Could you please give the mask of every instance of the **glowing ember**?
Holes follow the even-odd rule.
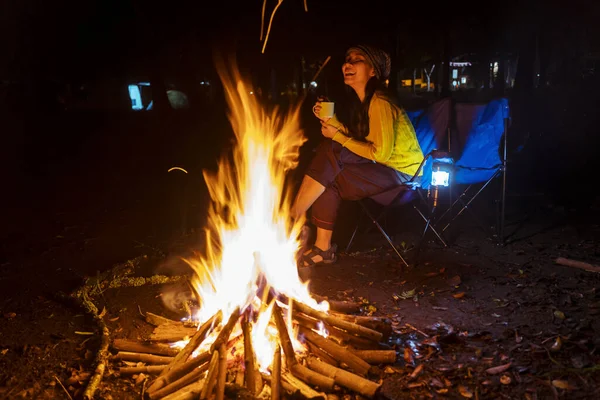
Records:
[[[222,158],[217,173],[204,175],[212,201],[209,217],[206,255],[196,259],[186,260],[196,273],[193,283],[199,296],[200,308],[194,317],[201,324],[220,311],[226,319],[238,306],[242,311],[250,307],[258,317],[253,329],[253,342],[260,367],[264,372],[272,361],[277,339],[276,329],[269,325],[273,305],[266,307],[264,303],[268,294],[285,296],[325,312],[329,306],[326,302],[319,304],[310,295],[306,285],[298,277],[295,256],[299,248],[298,238],[302,220],[291,222],[291,194],[285,183],[286,173],[297,166],[300,147],[305,139],[299,127],[299,107],[295,107],[288,115],[280,115],[277,109],[268,114],[259,104],[256,97],[248,94],[253,90],[244,84],[238,71],[220,62],[218,66],[230,109],[230,119],[237,141],[231,156]],[[203,346],[209,345],[215,338],[207,338]]]

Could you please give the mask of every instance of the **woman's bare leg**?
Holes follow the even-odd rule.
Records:
[[[323,192],[325,191],[325,187],[317,181],[309,176],[305,175],[295,199],[292,209],[293,217],[297,219],[303,216],[306,212]]]
[[[331,246],[331,242],[332,236],[333,231],[317,227],[316,231],[316,235],[315,246],[320,249],[324,251],[329,250]],[[314,261],[318,261],[320,260],[316,260]]]

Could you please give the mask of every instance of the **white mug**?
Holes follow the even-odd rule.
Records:
[[[317,115],[320,119],[324,120],[332,118],[334,115],[334,109],[335,103],[333,102],[321,102],[320,104],[321,108],[319,113]],[[313,113],[317,114],[316,113],[315,110],[316,104],[314,108],[313,106]]]

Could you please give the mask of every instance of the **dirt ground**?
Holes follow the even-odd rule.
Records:
[[[509,221],[523,220],[522,224],[509,224],[510,243],[500,247],[466,217],[456,228],[447,249],[429,239],[416,266],[401,270],[401,264],[377,231],[361,235],[349,253],[342,253],[337,264],[307,271],[312,292],[336,300],[349,300],[362,303],[362,313],[390,318],[394,332],[385,345],[398,351],[398,362],[381,368],[374,380],[382,380],[382,397],[393,399],[443,398],[508,399],[594,399],[599,397],[600,295],[598,274],[554,264],[558,256],[600,265],[600,205],[595,197],[586,196],[593,207],[576,210],[556,195],[526,197],[509,197]],[[26,133],[49,126],[64,128],[69,136],[56,145],[50,135],[28,141],[26,134],[14,157],[24,157],[25,172],[13,178],[15,189],[4,194],[0,276],[0,399],[79,399],[92,371],[101,336],[94,321],[65,297],[90,278],[137,257],[146,256],[134,274],[144,277],[155,274],[178,275],[189,273],[179,258],[197,248],[207,202],[206,192],[200,183],[202,168],[211,167],[228,138],[210,134],[227,128],[221,111],[198,122],[193,114],[183,123],[180,115],[164,120],[106,122],[101,116],[83,116],[81,121],[53,121],[23,117]],[[107,310],[104,317],[113,338],[145,339],[153,329],[141,316],[148,311],[175,319],[185,315],[181,309],[166,306],[166,298],[187,293],[188,287],[176,284],[110,289],[93,299],[99,308]],[[116,363],[111,363],[96,395],[96,399],[138,399],[143,387],[132,378],[118,377]],[[411,261],[415,254],[410,249],[423,222],[403,214],[387,225],[395,228],[394,239]],[[349,207],[343,213],[338,244],[344,246],[356,217],[356,208]],[[541,174],[544,169],[520,169],[514,164],[508,179]],[[166,174],[168,166],[185,165],[190,175]],[[541,149],[546,158],[561,141],[555,140]],[[81,124],[97,131],[81,138]],[[482,198],[479,205],[490,205],[490,198]],[[563,119],[558,113],[539,113]],[[547,127],[559,126],[548,118]],[[152,129],[160,135],[147,135]]]
[[[597,274],[554,264],[558,256],[598,263],[600,228],[596,221],[579,219],[560,208],[546,208],[520,228],[510,244],[501,247],[475,227],[467,225],[455,236],[451,246],[444,248],[430,240],[420,256],[418,265],[402,270],[400,261],[376,231],[360,236],[355,249],[342,254],[337,264],[303,271],[314,293],[336,300],[347,300],[362,303],[363,314],[387,317],[392,321],[393,333],[386,344],[398,352],[398,360],[394,365],[382,366],[380,375],[372,379],[383,381],[382,396],[391,399],[433,398],[507,398],[511,399],[596,398],[600,389],[598,363],[600,295],[596,289],[600,280]],[[179,258],[192,248],[197,237],[191,234],[173,239],[173,235],[152,245],[142,243],[133,231],[112,235],[109,230],[92,237],[81,227],[65,227],[43,251],[26,258],[5,261],[2,268],[3,297],[0,324],[0,395],[4,398],[68,398],[65,389],[74,398],[79,398],[93,368],[93,360],[99,344],[98,327],[83,311],[59,296],[82,283],[82,277],[92,275],[77,264],[95,260],[109,267],[141,255],[146,256],[134,275],[177,274],[187,273]],[[144,339],[154,328],[145,322],[143,314],[149,311],[171,318],[186,316],[183,310],[168,306],[165,296],[184,295],[189,290],[184,284],[107,289],[95,301],[99,308],[106,308],[105,318],[114,338]],[[96,396],[103,399],[140,399],[141,385],[132,378],[118,377],[116,361],[111,364]],[[398,244],[409,248],[416,235],[401,232],[394,237]],[[108,249],[117,249],[122,259],[105,259]],[[506,371],[489,374],[489,368],[506,365]],[[43,265],[38,276],[32,276],[27,269]],[[406,255],[410,260],[415,253],[408,251]]]

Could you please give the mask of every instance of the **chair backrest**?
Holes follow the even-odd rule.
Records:
[[[453,154],[458,155],[453,176],[453,182],[460,184],[469,184],[485,182],[493,176],[502,165],[502,160],[500,154],[500,148],[504,131],[504,119],[508,118],[509,112],[508,99],[502,98],[483,104],[458,104],[454,105],[455,119],[455,128],[452,133],[451,148]]]
[[[407,115],[413,125],[423,154],[426,155],[434,149],[447,149],[448,128],[450,124],[452,107],[452,102],[450,98],[444,98],[433,103],[424,109],[414,110],[406,110]],[[427,160],[423,167],[423,174],[421,180],[423,188],[428,189],[431,181],[431,160]]]

